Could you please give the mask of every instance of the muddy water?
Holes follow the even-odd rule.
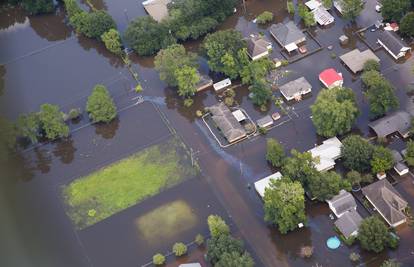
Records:
[[[42,266],[134,266],[146,263],[156,251],[166,252],[174,241],[190,242],[197,232],[207,233],[206,225],[202,223],[162,244],[149,246],[140,235],[133,223],[139,216],[169,202],[184,199],[193,209],[200,222],[210,213],[219,213],[233,225],[235,233],[244,239],[258,266],[307,266],[318,263],[324,266],[349,266],[349,251],[358,251],[358,247],[342,248],[337,252],[327,251],[324,242],[333,232],[326,205],[320,204],[308,205],[309,227],[283,237],[263,222],[262,203],[251,187],[252,183],[272,171],[264,160],[265,138],[257,137],[225,150],[220,149],[194,114],[196,110],[216,103],[218,98],[209,90],[198,95],[191,109],[184,109],[173,88],[167,88],[153,68],[153,57],[141,58],[134,56],[133,61],[140,75],[144,90],[145,99],[159,106],[173,126],[192,149],[201,166],[203,177],[191,180],[145,202],[124,211],[84,231],[75,232],[64,211],[59,193],[59,186],[102,166],[137,151],[150,144],[169,137],[169,132],[149,103],[144,106],[130,108],[120,113],[118,120],[107,126],[92,126],[76,131],[70,139],[46,145],[27,152],[2,168],[1,192],[2,220],[5,238],[12,241],[5,251],[15,260],[6,266]],[[16,118],[19,113],[37,110],[39,105],[47,102],[61,105],[65,111],[72,107],[83,107],[92,87],[99,82],[108,86],[119,108],[127,107],[134,103],[133,81],[119,60],[107,52],[101,44],[76,35],[64,22],[64,12],[60,9],[53,15],[28,17],[19,9],[2,11],[0,18],[0,63],[6,65],[0,70],[2,89],[0,111],[10,118]],[[288,150],[295,148],[301,151],[307,150],[320,140],[310,120],[309,106],[314,100],[321,86],[317,77],[323,68],[334,67],[344,75],[345,85],[355,89],[363,115],[358,119],[357,126],[362,133],[367,134],[368,107],[360,89],[360,81],[341,64],[338,58],[332,59],[331,52],[339,55],[356,47],[366,49],[365,45],[352,37],[350,45],[344,48],[339,46],[337,39],[341,34],[350,34],[357,26],[343,21],[335,14],[337,23],[332,27],[313,31],[324,47],[334,45],[332,52],[326,49],[287,67],[292,73],[279,83],[305,75],[314,88],[311,97],[291,106],[298,115],[282,127],[270,131],[268,136],[278,138]],[[287,20],[284,1],[253,0],[246,2],[246,14],[240,5],[237,13],[221,25],[220,29],[235,28],[245,35],[266,29],[251,22],[254,17],[265,10],[275,11],[277,22]],[[91,0],[95,7],[106,10],[114,17],[120,30],[125,30],[128,21],[145,14],[140,2],[129,0],[115,1]],[[408,82],[407,69],[409,64],[399,65],[401,72],[391,71],[394,63],[384,51],[378,53],[388,77],[397,87],[403,108],[406,104],[406,94],[401,88]],[[408,264],[413,262],[410,256],[410,246],[414,233],[405,227],[402,231],[401,250],[388,253]],[[237,101],[254,120],[265,114],[250,104],[247,87],[237,89]],[[302,260],[297,253],[302,245],[313,245],[316,253],[311,260]],[[387,254],[375,255],[365,253],[362,260],[370,266],[377,266]],[[366,26],[376,19],[377,13],[367,10],[358,26]],[[188,49],[197,52],[200,42],[194,41],[185,44]],[[203,72],[208,72],[205,59],[199,58]],[[88,122],[86,116],[78,124],[70,125],[74,129]],[[410,190],[404,196],[412,201],[414,196]],[[270,112],[279,111],[273,105]]]

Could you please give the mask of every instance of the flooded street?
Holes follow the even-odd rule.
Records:
[[[399,249],[376,255],[360,252],[357,244],[350,247],[343,245],[336,251],[329,251],[325,244],[326,239],[335,234],[327,205],[323,203],[307,203],[309,226],[283,236],[265,223],[262,201],[254,190],[253,183],[274,171],[265,161],[266,138],[257,136],[223,150],[217,143],[194,113],[216,103],[219,98],[212,90],[201,92],[195,97],[193,106],[185,109],[174,88],[168,88],[154,68],[153,57],[130,57],[143,87],[144,103],[137,105],[134,79],[119,58],[109,53],[101,43],[75,34],[72,28],[67,25],[64,9],[60,6],[53,15],[27,16],[19,9],[0,10],[0,113],[14,121],[19,114],[37,111],[42,103],[58,104],[64,112],[77,107],[84,109],[87,98],[95,84],[105,84],[112,95],[120,112],[117,119],[108,125],[90,125],[85,112],[81,121],[69,124],[73,134],[67,139],[22,149],[18,156],[1,166],[0,203],[3,224],[0,235],[10,242],[8,247],[0,249],[10,260],[6,266],[100,266],[140,266],[150,262],[155,252],[167,253],[175,242],[191,243],[197,233],[208,235],[206,219],[209,214],[219,214],[230,224],[235,235],[243,239],[257,266],[311,266],[318,263],[324,266],[350,266],[349,253],[355,251],[360,253],[366,266],[378,266],[387,256],[399,258],[407,267],[414,264],[412,249],[414,234],[412,227],[407,226],[400,231],[401,241]],[[61,187],[78,178],[148,147],[164,141],[177,134],[191,151],[191,157],[200,164],[201,174],[83,230],[77,231],[66,214],[61,194]],[[323,69],[332,67],[344,75],[344,86],[352,88],[356,94],[361,113],[354,130],[368,136],[368,104],[362,92],[360,79],[349,71],[333,54],[340,55],[355,48],[365,50],[368,46],[352,35],[353,30],[374,24],[378,15],[372,8],[373,0],[369,0],[364,14],[355,25],[345,22],[332,10],[336,20],[334,26],[322,29],[318,27],[312,32],[325,49],[285,67],[290,74],[280,80],[278,85],[305,75],[313,87],[311,96],[296,104],[289,106],[289,120],[281,126],[271,130],[266,137],[276,137],[288,151],[294,148],[305,152],[321,140],[312,124],[309,105],[314,102],[321,86],[318,76]],[[245,36],[257,32],[267,32],[265,28],[251,22],[257,15],[266,10],[274,12],[276,22],[289,20],[284,1],[246,0],[246,14],[243,5],[238,6],[237,12],[217,28],[222,29],[236,28]],[[152,211],[167,207],[172,203],[183,205],[190,218],[187,225],[172,236],[145,237],[142,228]],[[395,85],[402,109],[414,111],[413,104],[404,88],[414,80],[409,72],[413,63],[413,57],[398,65],[384,50],[375,53],[381,60],[381,71]],[[96,8],[107,10],[116,22],[119,30],[124,33],[129,21],[146,14],[138,0],[90,0]],[[267,112],[260,111],[248,98],[249,91],[246,86],[238,86],[236,100],[254,120],[280,110],[272,104]],[[414,187],[409,179],[398,185],[411,206],[414,207]],[[299,249],[305,245],[314,246],[314,254],[310,260],[299,257]],[[338,37],[344,33],[351,37],[350,45],[343,47],[338,44]],[[188,50],[199,52],[200,40],[184,43]],[[200,54],[201,72],[208,73],[206,59]],[[169,257],[169,266],[177,266],[173,257]],[[298,23],[299,17],[289,17]],[[198,258],[203,253],[195,249]],[[84,7],[86,1],[79,0]],[[332,51],[325,48],[332,45]]]

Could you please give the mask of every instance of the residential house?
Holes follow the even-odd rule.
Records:
[[[278,180],[282,178],[282,174],[279,172],[277,172],[260,180],[254,183],[255,190],[256,190],[259,195],[263,198],[265,193],[265,189],[269,187],[270,185],[271,180]]]
[[[368,49],[362,52],[358,49],[353,50],[339,57],[345,65],[355,74],[363,70],[364,64],[369,60],[373,60],[377,62],[381,61],[380,60],[370,49]]]
[[[252,35],[247,41],[247,51],[249,56],[252,60],[256,60],[265,57],[269,55],[269,50],[272,49],[272,45],[270,41],[266,40],[265,37],[264,37],[257,35]]]
[[[341,217],[336,220],[334,224],[338,229],[344,236],[344,237],[348,239],[348,238],[357,236],[360,224],[361,224],[363,220],[362,218],[356,210],[350,210],[352,211],[345,212]]]
[[[408,137],[410,133],[411,121],[411,116],[408,112],[402,111],[397,111],[377,120],[373,121],[367,125],[376,133],[378,137],[386,137],[391,134],[395,133],[399,133],[404,138]]]
[[[307,151],[311,153],[313,158],[317,158],[319,159],[319,163],[317,163],[315,167],[319,171],[326,171],[331,169],[334,168],[335,164],[335,160],[339,159],[341,156],[341,150],[342,144],[340,140],[336,137],[334,137],[324,141],[321,145],[315,147]]]
[[[377,40],[380,45],[395,59],[397,60],[400,58],[405,57],[406,53],[412,50],[411,49],[411,48],[403,43],[397,36],[396,34],[390,31],[378,31],[379,33],[378,40]]]
[[[362,187],[362,192],[366,198],[374,207],[378,212],[390,226],[395,227],[402,224],[406,222],[407,219],[403,211],[407,208],[407,203],[402,197],[386,179],[382,179],[363,188]]]
[[[306,41],[306,37],[304,33],[299,29],[293,21],[290,21],[286,23],[280,23],[271,25],[270,30],[269,28],[270,33],[275,39],[279,44],[281,46],[286,49],[289,53],[298,49],[298,46]]]
[[[310,83],[303,77],[301,77],[297,79],[289,82],[279,87],[279,89],[281,93],[287,101],[296,100],[300,100],[302,96],[307,94],[311,92],[312,87]]]
[[[335,72],[337,71],[336,70],[332,68],[328,68],[330,69],[326,69],[319,74],[319,79],[322,83],[323,85],[329,89],[336,87],[342,87],[343,83],[343,80],[342,73]]]
[[[305,1],[305,5],[311,10],[314,10],[322,6],[323,6],[322,2],[318,0],[311,0],[306,2]]]
[[[335,196],[329,200],[326,200],[331,210],[335,215],[338,218],[342,217],[343,215],[349,211],[356,210],[357,207],[356,202],[352,194],[342,189],[339,193],[339,194]]]
[[[143,2],[142,3],[142,4],[147,12],[152,18],[158,22],[160,22],[167,17],[168,17],[168,4],[172,2],[172,0],[147,0]]]
[[[208,108],[212,116],[212,119],[216,125],[220,130],[229,143],[232,143],[240,140],[246,137],[247,135],[246,131],[234,116],[228,107],[222,102],[219,103]]]

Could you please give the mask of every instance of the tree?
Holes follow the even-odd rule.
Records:
[[[269,11],[264,11],[264,12],[260,14],[257,18],[257,23],[260,24],[265,24],[272,21],[274,16],[273,17],[273,13]]]
[[[106,48],[111,52],[117,55],[121,55],[122,51],[121,47],[122,47],[120,36],[119,32],[115,29],[111,29],[103,34],[102,33],[101,39],[104,43]]]
[[[61,137],[67,137],[69,134],[69,127],[65,123],[63,119],[64,113],[60,111],[58,105],[44,104],[40,106],[40,111],[38,114],[39,121],[42,130],[47,138],[52,140]]]
[[[200,234],[197,234],[194,241],[198,246],[201,246],[204,242],[204,236]]]
[[[227,224],[226,223],[220,216],[216,215],[209,215],[207,221],[210,233],[212,237],[215,237],[223,235],[228,235],[230,234],[230,230]]]
[[[316,128],[318,134],[327,137],[331,137],[344,134],[350,131],[359,113],[354,94],[352,90],[353,89],[336,87],[329,90],[321,90],[315,102],[311,107],[312,115],[312,120]]]
[[[341,4],[343,12],[343,16],[347,19],[352,20],[352,21],[356,19],[356,17],[358,17],[362,11],[364,7],[364,2],[361,0],[341,0]]]
[[[26,11],[32,15],[40,14],[45,13],[49,13],[53,11],[54,9],[54,5],[53,0],[24,0],[20,1],[22,6]]]
[[[17,124],[17,131],[19,136],[23,137],[28,139],[34,144],[38,142],[38,138],[40,131],[41,126],[40,124],[39,117],[37,113],[31,113],[27,114],[22,114],[18,117]]]
[[[359,185],[361,183],[362,179],[362,178],[361,174],[357,171],[351,170],[346,174],[346,178],[352,186],[353,185]]]
[[[233,67],[237,68],[238,72],[241,68],[237,62],[239,58],[239,51],[247,47],[246,41],[243,40],[241,33],[235,30],[227,30],[223,31],[218,31],[214,33],[207,35],[204,40],[202,46],[203,53],[207,56],[209,68],[213,71],[217,72],[221,72],[227,75],[228,69],[223,62],[223,57],[228,54],[224,60],[225,63],[230,55],[236,62]]]
[[[176,42],[176,40],[169,32],[168,28],[163,24],[159,24],[153,19],[149,16],[145,16],[139,17],[136,20],[129,24],[124,36],[126,41],[138,55],[145,56],[153,55],[161,49],[165,48],[172,44]]]
[[[186,66],[195,68],[198,67],[197,60],[197,55],[193,53],[186,51],[183,45],[177,44],[173,44],[166,48],[159,51],[156,57],[154,62],[156,71],[159,71],[160,79],[164,81],[171,86],[178,86],[177,75],[177,71],[181,69]]]
[[[382,263],[380,267],[399,267],[402,265],[394,259],[389,259],[391,260],[386,260]]]
[[[253,95],[252,97],[252,101],[255,105],[260,106],[266,105],[271,98],[272,94],[270,87],[265,81],[259,80],[252,84],[249,88]]]
[[[288,0],[287,3],[287,10],[289,14],[294,14],[295,12],[295,8],[294,4],[292,0]]]
[[[338,194],[341,189],[344,189],[348,191],[351,189],[351,185],[348,180],[343,180],[340,175],[335,172],[331,171],[332,172],[326,172],[311,176],[308,180],[309,191],[313,197],[321,201],[326,201],[324,200],[330,199],[334,196]]]
[[[390,83],[390,82],[383,78],[379,72],[372,70],[364,73],[361,78],[364,84],[368,89],[365,94],[369,100],[370,108],[370,112],[373,117],[378,117],[383,115],[390,110],[398,107],[399,103],[398,99],[395,95],[394,89]]]
[[[382,251],[386,248],[388,241],[390,237],[388,229],[384,222],[376,216],[372,216],[363,220],[359,228],[358,235],[357,237],[360,242],[362,248],[366,250],[371,251],[378,253]]]
[[[302,4],[299,4],[298,7],[298,12],[299,16],[303,19],[305,26],[308,27],[312,26],[316,24],[316,21],[314,16],[312,12],[310,12],[306,6]]]
[[[163,255],[159,253],[157,255],[156,253],[153,257],[153,263],[156,265],[161,265],[165,263],[165,259],[164,255]]]
[[[249,253],[245,252],[241,255],[237,252],[225,252],[215,266],[216,267],[252,267],[254,266],[254,262]]]
[[[281,167],[283,164],[285,158],[285,154],[283,146],[275,139],[270,138],[268,139],[267,140],[267,145],[266,160],[270,162],[272,166],[277,167]]]
[[[197,71],[194,67],[185,66],[182,68],[177,70],[176,73],[176,77],[178,84],[178,93],[180,96],[187,97],[194,95],[197,90],[196,84],[200,81],[200,77]]]
[[[394,21],[399,22],[403,17],[410,9],[411,5],[410,0],[385,0],[381,1],[381,5],[382,3],[381,13],[384,19],[385,20],[390,21]]]
[[[322,0],[323,5],[327,10],[328,8],[328,10],[332,8],[333,4],[333,0]]]
[[[407,148],[405,156],[405,159],[408,165],[412,167],[414,166],[414,142],[411,140],[410,139],[407,143]]]
[[[107,123],[111,121],[116,117],[117,113],[116,107],[108,91],[104,85],[96,85],[93,90],[92,94],[88,98],[86,107],[86,111],[89,113],[89,117],[91,118],[93,122],[103,122]]]
[[[380,70],[380,63],[377,61],[373,59],[370,59],[366,61],[363,66],[363,71],[366,72],[373,70],[379,72]]]
[[[243,242],[239,240],[234,238],[228,234],[223,234],[216,236],[212,236],[207,242],[207,256],[209,260],[214,266],[217,262],[221,259],[225,253],[236,253],[240,256],[243,252]]]
[[[102,10],[97,10],[99,11],[94,11],[88,14],[84,23],[84,28],[82,29],[82,33],[86,36],[90,38],[92,38],[100,40],[100,39],[103,34],[111,29],[115,29],[116,27],[115,21],[113,19],[108,13]]]
[[[403,17],[400,23],[400,32],[403,34],[411,37],[414,36],[414,12],[409,12]]]
[[[246,63],[242,68],[240,72],[240,75],[242,79],[242,83],[245,84],[252,84],[256,82],[264,82],[266,76],[272,68],[274,65],[270,59],[266,58],[263,58],[249,62]]]
[[[285,176],[290,178],[295,181],[299,181],[306,189],[308,178],[310,177],[319,174],[314,165],[319,161],[313,158],[311,153],[307,152],[301,153],[294,149],[290,151],[292,156],[286,159],[282,168],[282,172]]]
[[[364,172],[369,170],[372,164],[370,164],[374,150],[374,146],[359,136],[355,135],[351,135],[347,137],[342,141],[342,145],[341,152],[343,159],[344,166],[351,170],[355,170],[360,172]]]
[[[288,178],[280,180],[271,180],[270,185],[265,191],[264,198],[263,197],[264,203],[265,219],[266,221],[277,225],[280,232],[284,234],[295,229],[299,223],[303,223],[306,221],[305,208],[304,190],[301,184],[297,181],[290,181]]]
[[[394,166],[394,161],[392,153],[389,149],[381,146],[377,146],[374,150],[371,162],[371,166],[373,173],[382,173],[390,169]]]
[[[173,246],[172,250],[175,255],[176,256],[178,257],[183,255],[187,253],[187,246],[183,243],[179,242],[181,243],[175,243]]]

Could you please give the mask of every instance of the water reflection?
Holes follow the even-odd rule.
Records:
[[[40,16],[29,16],[30,25],[37,34],[41,37],[49,41],[54,41],[63,40],[71,36],[72,30],[70,27],[65,24],[65,17],[66,15],[63,7],[61,5],[56,11],[56,13],[52,14],[48,14]]]
[[[72,138],[68,138],[57,142],[55,147],[53,151],[54,156],[60,159],[60,161],[64,164],[69,164],[73,161],[74,157],[74,153],[78,150],[74,147]]]
[[[0,30],[12,31],[19,27],[24,27],[28,25],[28,19],[21,8],[1,8],[0,6]]]
[[[107,5],[104,0],[89,0],[89,1],[94,7],[95,8],[99,10],[107,10]],[[80,2],[85,5],[88,5],[89,6],[86,0],[81,0]]]
[[[103,43],[99,42],[96,40],[88,38],[82,35],[78,35],[78,42],[85,50],[90,51],[88,50],[94,49],[101,55],[108,59],[111,66],[118,68],[123,67],[123,62],[121,58],[108,51],[105,47]]]
[[[34,149],[34,150],[36,158],[35,163],[36,167],[35,168],[42,173],[47,173],[50,171],[50,167],[52,162],[52,158],[50,153],[51,152],[44,148],[38,148],[38,147]]]
[[[0,65],[0,97],[3,93],[5,88],[5,83],[6,67],[4,65]]]
[[[115,136],[117,131],[119,127],[119,118],[117,118],[112,121],[113,122],[107,123],[109,124],[103,123],[95,124],[95,132],[96,134],[101,136],[105,139],[111,139]]]

